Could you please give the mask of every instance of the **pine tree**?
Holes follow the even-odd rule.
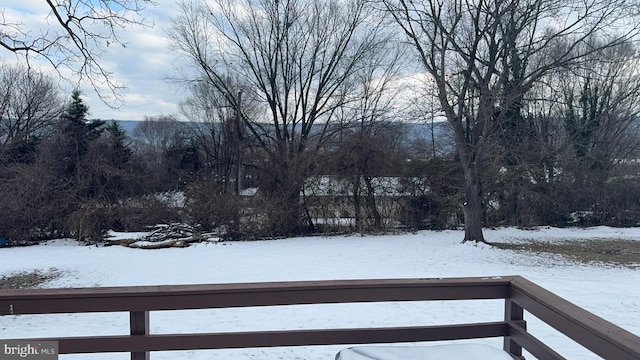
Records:
[[[65,175],[72,176],[76,174],[78,164],[86,153],[90,142],[98,138],[104,129],[105,122],[101,120],[87,120],[88,106],[83,103],[80,90],[73,90],[71,101],[61,116],[61,124],[63,131],[62,136],[65,155]]]

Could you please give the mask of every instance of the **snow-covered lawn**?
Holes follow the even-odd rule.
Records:
[[[418,278],[521,275],[576,304],[636,334],[640,334],[640,273],[639,268],[596,264],[580,264],[559,256],[517,252],[460,242],[463,236],[461,231],[425,232],[404,235],[317,237],[296,238],[270,241],[202,243],[178,249],[142,250],[117,246],[107,247],[81,246],[71,241],[53,241],[40,246],[0,249],[0,277],[23,271],[57,269],[63,276],[48,283],[46,287],[77,287],[248,282],[335,279]],[[503,320],[503,300],[475,301],[350,304],[155,312],[151,314],[152,333],[178,333],[312,328],[422,325]],[[0,317],[0,339],[89,335],[126,334],[128,330],[128,313],[109,314],[73,314]],[[151,359],[332,359],[343,346],[169,352],[153,353]],[[587,229],[565,229],[547,228],[530,231],[511,229],[486,230],[485,235],[489,241],[512,242],[530,239],[553,241],[572,239],[624,239],[640,241],[640,229],[618,229],[600,227]],[[569,359],[597,358],[585,350],[534,319],[528,317],[530,331]],[[100,354],[96,355],[61,355],[60,359],[128,359],[128,354]],[[469,341],[501,347],[501,338]]]

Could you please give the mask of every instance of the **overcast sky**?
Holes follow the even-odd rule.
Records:
[[[158,7],[149,7],[142,14],[148,22],[156,25],[151,29],[132,29],[122,33],[122,37],[128,44],[126,48],[119,46],[109,46],[101,59],[101,64],[114,73],[114,79],[128,87],[120,92],[125,103],[119,110],[111,109],[101,101],[91,87],[84,84],[81,88],[86,102],[90,109],[90,118],[125,120],[140,120],[145,116],[177,114],[177,104],[184,97],[182,89],[166,80],[175,74],[176,55],[171,53],[166,35],[172,13],[176,10],[174,1],[158,0]],[[3,12],[5,22],[15,19],[34,28],[38,27],[43,28],[47,26],[48,8],[44,0],[4,0],[0,8]],[[5,50],[0,49],[0,61],[15,62],[17,57]],[[60,83],[71,93],[72,85]]]

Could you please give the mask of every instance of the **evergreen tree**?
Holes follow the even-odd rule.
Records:
[[[127,137],[124,130],[117,121],[113,121],[105,128],[110,149],[109,150],[110,164],[115,167],[122,168],[124,164],[128,163],[132,156],[132,151],[126,142]]]
[[[105,122],[101,120],[87,120],[88,106],[83,103],[80,90],[74,90],[72,94],[71,101],[67,106],[61,117],[61,126],[63,131],[61,135],[63,148],[62,150],[65,154],[63,161],[67,164],[64,167],[66,175],[70,176],[77,175],[77,166],[87,152],[90,142],[98,138],[104,129]]]

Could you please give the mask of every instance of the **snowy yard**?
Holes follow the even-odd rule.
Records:
[[[256,242],[202,243],[179,249],[144,250],[119,247],[79,246],[71,241],[53,241],[40,246],[0,249],[0,277],[23,271],[57,269],[63,276],[48,283],[46,287],[76,287],[215,283],[339,279],[414,278],[521,275],[574,303],[636,334],[640,334],[640,262],[634,266],[616,266],[604,264],[581,264],[560,256],[502,250],[483,245],[461,244],[462,231],[442,231],[402,235],[370,236],[312,237]],[[422,325],[503,320],[503,300],[476,301],[353,304],[151,312],[152,333],[177,333],[311,328]],[[89,335],[126,334],[128,330],[128,313],[110,314],[73,314],[0,317],[0,339]],[[170,352],[152,353],[152,359],[332,359],[343,346]],[[640,229],[619,229],[600,227],[588,229],[564,229],[546,228],[533,231],[510,229],[486,230],[485,235],[489,241],[510,242],[532,239],[551,242],[572,239],[622,239],[640,241]],[[597,358],[580,347],[525,314],[530,331],[570,360]],[[61,355],[61,359],[128,359],[128,354],[100,354],[96,355]],[[501,346],[501,339],[482,339],[468,342]]]

